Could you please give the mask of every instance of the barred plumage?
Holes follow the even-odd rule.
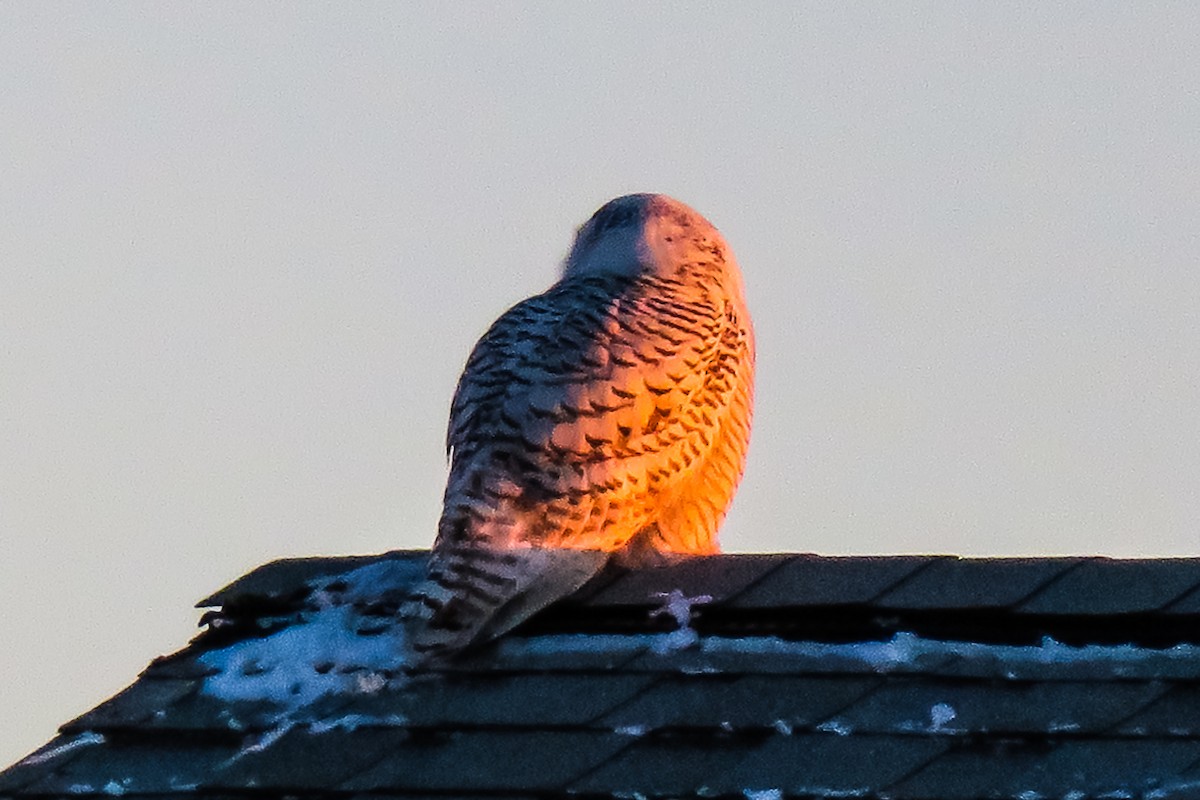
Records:
[[[631,195],[608,202],[579,231],[560,280],[546,292],[518,304],[501,316],[474,347],[453,399],[447,443],[452,463],[427,581],[417,596],[413,637],[419,651],[445,655],[496,635],[587,581],[614,552],[631,561],[649,554],[710,554],[718,551],[716,534],[742,474],[749,436],[753,387],[754,341],[738,266],[719,232],[698,213],[665,195]]]

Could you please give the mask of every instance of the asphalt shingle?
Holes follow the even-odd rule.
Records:
[[[58,766],[41,780],[26,787],[23,791],[30,794],[115,796],[125,794],[183,793],[193,791],[203,784],[206,778],[237,752],[236,748],[202,741],[150,739],[139,737],[133,740],[111,739],[102,744],[82,750],[76,758]]]
[[[343,714],[353,714],[359,711],[403,717],[408,725],[415,727],[583,727],[615,707],[630,701],[655,680],[654,675],[618,673],[558,673],[512,674],[485,673],[470,675],[454,673],[432,679],[418,679],[402,690],[390,692],[389,699],[375,695],[356,698],[341,710]]]
[[[84,749],[105,743],[104,737],[95,733],[80,734],[59,736],[4,771],[0,771],[0,796],[10,796],[43,779],[81,755]]]
[[[1024,798],[1041,797],[1152,797],[1154,791],[1171,785],[1200,755],[1200,742],[1156,739],[1129,740],[1117,739],[1099,740],[1040,739],[1036,740],[997,740],[981,743],[968,743],[937,759],[907,780],[888,788],[887,793],[898,800],[952,800],[983,797]],[[1167,793],[1161,797],[1181,796]]]
[[[729,602],[733,608],[788,608],[869,603],[878,597],[896,589],[905,581],[941,558],[919,556],[877,557],[832,557],[798,556],[774,570]]]
[[[946,681],[928,677],[916,678],[897,677],[841,712],[838,721],[853,731],[868,733],[919,732],[933,735],[952,735],[982,731],[995,735],[1025,734],[1034,735],[1063,732],[1096,735],[1147,706],[1166,691],[1164,686],[1151,682]]]
[[[741,791],[731,785],[728,777],[736,766],[764,743],[765,736],[735,736],[725,733],[704,735],[685,732],[675,732],[643,735],[636,731],[631,731],[622,738],[624,746],[616,757],[602,763],[593,771],[582,775],[566,787],[572,793],[590,793],[627,796],[636,793],[651,796],[683,796],[695,794],[701,789],[717,794]]]
[[[140,727],[150,730],[164,731],[210,731],[227,733],[234,736],[247,732],[266,730],[274,727],[285,713],[279,704],[267,699],[251,699],[229,700],[215,697],[197,692],[166,705],[143,721]]]
[[[280,559],[261,566],[234,581],[197,603],[197,607],[203,608],[227,606],[248,597],[277,598],[304,595],[311,585],[349,571],[356,567],[387,560],[420,561],[426,557],[426,551],[397,550],[379,555]]]
[[[792,796],[844,796],[869,794],[881,787],[888,786],[922,767],[946,749],[946,743],[942,739],[908,736],[878,736],[843,734],[830,732],[790,736],[780,735],[771,737],[765,745],[739,764],[726,778],[726,788],[736,792],[738,787],[760,789],[777,788]]]
[[[205,776],[202,782],[207,786],[234,790],[257,786],[281,787],[289,791],[307,791],[327,789],[369,768],[390,754],[404,751],[411,738],[407,730],[390,728],[332,728],[317,730],[302,726],[290,728],[275,740],[261,740],[244,747],[218,769]]]
[[[1081,563],[1024,601],[1019,607],[1020,612],[1033,614],[1082,615],[1123,614],[1161,610],[1197,588],[1200,582],[1192,561],[1187,559],[1119,560],[1096,558]]]
[[[690,597],[707,597],[710,603],[721,603],[736,596],[790,562],[792,557],[775,555],[748,555],[735,559],[724,559],[717,563],[707,563],[703,560],[687,559],[673,565],[623,572],[610,581],[591,592],[585,590],[580,598],[587,606],[655,606],[661,604],[663,593],[677,590]]]
[[[628,738],[611,732],[567,731],[458,731],[435,735],[414,737],[371,768],[339,784],[337,788],[364,791],[391,790],[432,791],[512,791],[541,792],[558,790],[574,782],[629,744]]]
[[[1190,682],[1175,685],[1162,693],[1154,701],[1122,719],[1114,729],[1115,733],[1127,736],[1181,737],[1200,738],[1200,685]]]
[[[151,720],[162,717],[167,709],[198,690],[200,682],[194,679],[165,679],[161,680],[141,679],[97,707],[62,726],[61,730],[66,734],[98,729],[136,728]]]
[[[660,679],[646,691],[602,717],[597,724],[618,728],[637,728],[654,729],[666,727],[720,728],[739,729],[760,727],[797,728],[816,725],[841,709],[854,703],[884,682],[880,677],[854,676],[750,675],[716,673],[712,674],[671,674]]]
[[[503,638],[487,649],[468,654],[457,660],[438,667],[445,672],[486,672],[603,671],[623,669],[646,653],[650,645],[639,637],[614,635],[607,636],[581,635],[528,640],[517,634]]]
[[[1082,560],[1077,558],[1011,558],[1007,559],[947,559],[935,561],[893,589],[886,592],[875,601],[880,607],[900,609],[934,609],[938,610],[1000,608],[1011,607],[1059,578]]]

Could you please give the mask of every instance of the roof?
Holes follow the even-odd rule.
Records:
[[[405,550],[372,557],[286,560],[265,565],[203,601],[205,630],[185,650],[155,661],[129,688],[61,729],[61,735],[0,775],[0,797],[131,795],[184,798],[249,797],[736,797],[1017,798],[1200,798],[1200,559],[1120,560],[1093,558],[820,557],[807,555],[731,555],[690,559],[666,568],[610,571],[500,641],[435,671],[410,674],[397,667],[394,613],[405,588],[419,575],[425,553]]]

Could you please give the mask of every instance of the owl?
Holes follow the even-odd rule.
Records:
[[[725,239],[703,216],[677,200],[658,194],[634,194],[608,201],[578,231],[558,281],[543,293],[527,299],[504,313],[475,345],[453,396],[447,442],[450,467],[443,507],[425,581],[415,593],[410,610],[412,644],[420,656],[447,656],[499,635],[552,602],[575,591],[614,558],[628,564],[719,552],[717,533],[743,472],[751,425],[755,348],[740,272]]]

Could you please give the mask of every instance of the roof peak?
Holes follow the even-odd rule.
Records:
[[[516,632],[521,635],[645,633],[670,629],[667,620],[647,615],[671,591],[708,598],[694,623],[707,634],[835,641],[887,638],[901,631],[943,639],[1029,645],[1047,637],[1077,644],[1137,643],[1158,648],[1200,639],[1200,559],[1117,559],[1101,557],[1024,557],[970,558],[940,555],[849,556],[779,553],[687,557],[665,566],[636,569],[611,567],[569,598],[542,612]],[[370,556],[278,560],[261,566],[200,602],[201,607],[215,608],[204,617],[219,640],[260,626],[262,616],[293,613],[323,591],[345,591],[348,576],[366,568],[393,565],[405,581],[417,579],[427,551],[401,550]],[[374,603],[384,615],[394,611],[405,586],[391,586],[380,596],[362,602]]]

